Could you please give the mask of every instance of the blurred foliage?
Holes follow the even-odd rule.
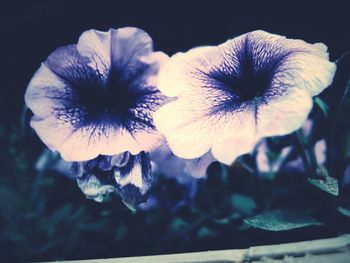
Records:
[[[308,135],[303,134],[272,138],[266,141],[268,147],[267,158],[270,165],[281,160],[278,171],[260,172],[256,161],[257,152],[243,156],[230,167],[215,162],[208,169],[208,177],[183,183],[157,173],[146,203],[141,205],[139,210],[132,212],[117,198],[110,198],[102,204],[85,198],[72,178],[64,175],[59,169],[52,168],[58,156],[48,152],[28,125],[28,116],[24,113],[20,118],[20,124],[0,125],[1,170],[0,179],[0,262],[101,258],[236,248],[328,237],[350,232],[350,188],[345,179],[344,170],[349,164],[350,141],[349,108],[349,56],[345,56],[338,64],[338,72],[333,85],[314,102],[316,106],[310,116],[314,123]],[[315,162],[315,143],[326,137],[327,153],[326,163],[321,165]],[[288,145],[292,150],[281,159],[281,154]],[[303,164],[290,165],[298,161],[300,155]]]

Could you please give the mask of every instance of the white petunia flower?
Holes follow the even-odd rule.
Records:
[[[166,63],[159,76],[159,90],[165,95],[178,98],[162,107],[154,113],[154,121],[156,126],[165,136],[174,154],[183,158],[198,158],[211,150],[216,159],[226,164],[230,164],[237,156],[250,152],[259,140],[264,137],[282,135],[290,133],[301,127],[312,107],[312,97],[318,94],[331,84],[336,68],[334,63],[329,62],[327,48],[323,43],[309,44],[301,40],[290,39],[262,31],[253,31],[228,41],[218,46],[209,46],[194,48],[185,53],[177,53]]]
[[[164,99],[156,87],[159,67],[168,58],[163,52],[153,52],[152,40],[148,34],[137,28],[128,27],[104,32],[93,30],[88,30],[81,35],[77,44],[56,49],[41,66],[30,82],[25,95],[25,100],[34,115],[30,123],[40,138],[51,150],[59,152],[64,160],[71,161],[85,161],[95,158],[99,155],[116,155],[127,151],[135,155],[142,151],[148,151],[153,149],[161,143],[162,137],[155,129],[152,118],[152,113],[157,109]]]

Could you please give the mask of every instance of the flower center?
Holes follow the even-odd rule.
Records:
[[[209,74],[218,84],[217,88],[223,90],[231,99],[234,104],[251,101],[254,101],[255,99],[263,97],[265,92],[269,88],[271,77],[271,70],[262,68],[257,70],[254,66],[254,62],[252,60],[249,56],[243,56],[239,64],[238,68],[229,73],[224,73],[220,71],[216,71]]]
[[[247,36],[243,41],[240,53],[238,55],[238,66],[236,71],[232,78],[231,89],[234,95],[238,96],[238,99],[242,101],[249,101],[263,96],[265,91],[269,88],[270,81],[272,76],[276,61],[270,61],[270,63],[262,63],[259,58],[259,54],[255,54],[253,44]]]
[[[102,79],[97,75],[81,82],[76,88],[76,105],[85,110],[84,122],[87,123],[110,121],[113,123],[122,123],[126,121],[130,111],[137,103],[142,94],[132,87],[132,84],[127,81],[122,81],[120,72],[111,71],[106,80]]]
[[[257,101],[265,96],[267,90],[269,90],[271,85],[271,80],[276,69],[279,63],[280,58],[271,59],[267,62],[261,61],[265,54],[257,54],[260,52],[266,52],[263,50],[257,51],[253,44],[248,37],[243,40],[240,49],[235,58],[234,61],[228,61],[223,66],[224,70],[216,70],[210,74],[219,84],[218,87],[228,94],[229,100],[226,100],[223,106],[225,108],[235,108],[240,107],[241,103],[247,102],[249,104],[253,103],[255,105]],[[229,104],[225,103],[229,101]]]
[[[242,62],[240,67],[238,76],[231,83],[230,87],[234,95],[238,96],[238,99],[242,101],[247,101],[262,97],[269,85],[270,73],[263,70],[259,71],[254,70],[253,62],[247,59]]]

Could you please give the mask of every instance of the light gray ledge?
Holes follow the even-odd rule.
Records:
[[[79,262],[88,263],[190,263],[203,262],[208,263],[239,262],[257,262],[276,263],[280,262],[297,263],[350,263],[350,233],[334,238],[282,244],[251,247],[247,249],[238,249],[214,251],[209,251],[190,253],[175,254],[135,257],[84,260],[72,261],[63,261],[69,263],[75,263]]]

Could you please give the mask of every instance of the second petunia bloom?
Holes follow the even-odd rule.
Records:
[[[301,127],[311,110],[313,104],[312,97],[317,95],[332,83],[336,68],[335,63],[330,62],[326,46],[320,43],[314,44],[309,44],[301,40],[288,39],[284,37],[262,31],[253,31],[230,40],[218,46],[209,46],[194,48],[185,53],[177,53],[166,64],[160,74],[158,88],[164,94],[170,97],[176,97],[176,100],[166,104],[154,113],[155,125],[165,136],[171,149],[177,156],[190,159],[199,157],[211,150],[214,157],[223,163],[230,164],[240,155],[250,152],[261,138],[288,134]]]
[[[25,96],[26,105],[32,110],[34,115],[31,121],[31,125],[35,130],[40,138],[51,150],[59,152],[64,160],[71,161],[85,161],[93,159],[100,155],[115,155],[127,152],[135,155],[143,151],[152,150],[162,142],[162,136],[156,131],[152,118],[152,113],[164,102],[164,96],[157,90],[157,79],[159,68],[168,57],[163,52],[153,52],[153,45],[151,37],[141,29],[129,27],[106,31],[88,30],[81,35],[77,44],[60,48],[53,52],[41,66],[36,73],[29,84]]]

